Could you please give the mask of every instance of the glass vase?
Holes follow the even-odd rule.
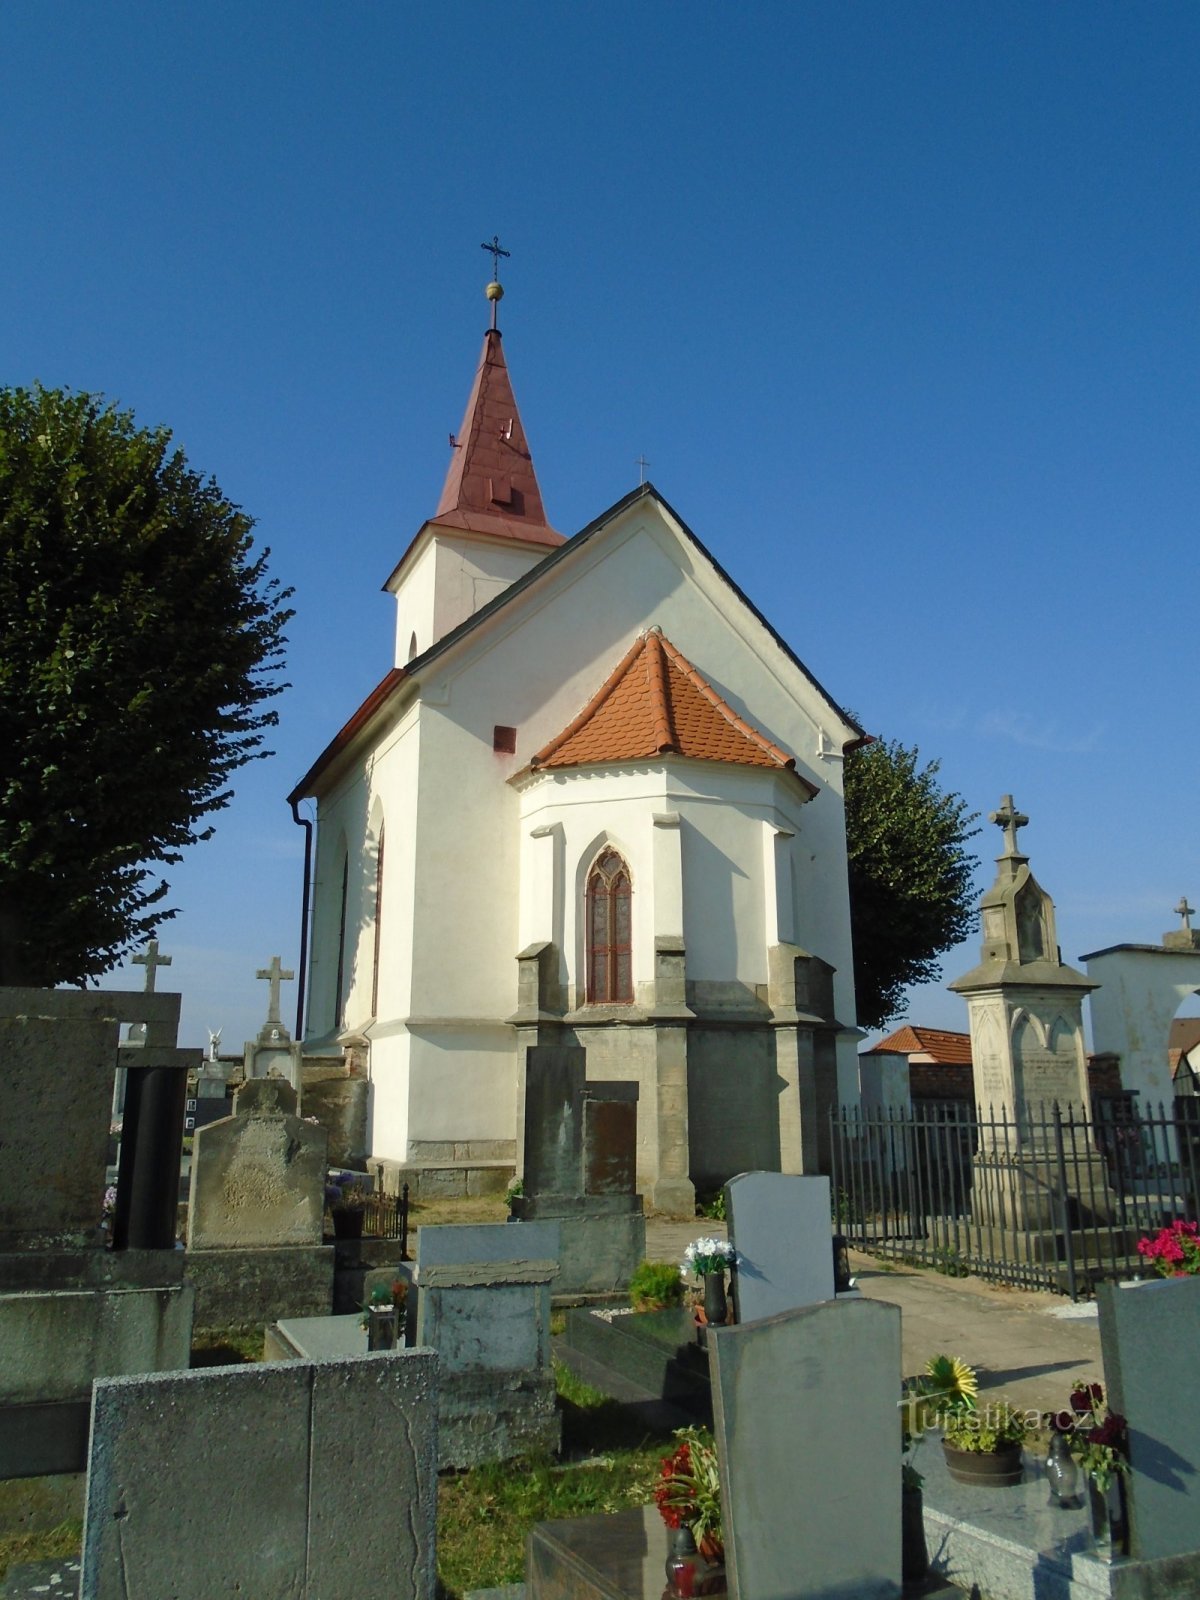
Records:
[[[1128,1554],[1128,1520],[1124,1476],[1116,1473],[1106,1487],[1101,1487],[1092,1476],[1088,1477],[1088,1495],[1094,1551],[1096,1558],[1108,1564]]]
[[[1053,1499],[1060,1505],[1073,1508],[1079,1504],[1079,1490],[1080,1470],[1070,1452],[1067,1438],[1063,1433],[1054,1432],[1051,1437],[1045,1468],[1045,1472]]]

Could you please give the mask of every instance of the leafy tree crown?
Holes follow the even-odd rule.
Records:
[[[973,872],[977,861],[965,846],[979,831],[964,799],[956,793],[943,791],[938,784],[939,761],[919,767],[919,749],[880,739],[848,751],[844,768],[849,887],[858,1022],[867,1029],[878,1029],[902,1013],[905,988],[938,978],[941,970],[937,957],[966,937],[974,924]]]
[[[290,593],[266,573],[267,550],[252,554],[251,519],[191,469],[166,428],[144,429],[98,395],[35,388],[0,388],[0,982],[78,982],[109,969],[173,912],[160,904],[168,889],[147,864],[178,862],[183,846],[212,835],[203,820],[229,803],[231,773],[265,754],[262,731],[278,720],[266,704],[287,686],[279,681]]]

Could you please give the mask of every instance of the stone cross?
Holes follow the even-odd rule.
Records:
[[[1181,916],[1183,931],[1191,931],[1190,916],[1195,913],[1195,908],[1190,906],[1184,894],[1177,906],[1172,909]]]
[[[1003,853],[1007,856],[1016,856],[1020,854],[1017,839],[1017,831],[1028,823],[1030,818],[1014,809],[1013,798],[1010,794],[1002,797],[1000,808],[989,815],[989,820],[1004,830],[1005,844]]]
[[[146,969],[144,992],[149,993],[155,992],[156,970],[159,966],[171,966],[173,957],[159,954],[159,946],[157,938],[150,938],[145,953],[133,956],[133,964],[143,965]]]
[[[290,981],[294,979],[294,971],[283,969],[278,955],[273,955],[269,968],[256,970],[256,979],[268,981],[270,985],[270,994],[267,1024],[277,1024],[281,1022],[280,1009],[280,997],[281,981]]]

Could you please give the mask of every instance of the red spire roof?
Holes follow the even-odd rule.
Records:
[[[491,329],[485,335],[483,351],[434,520],[437,524],[550,546],[559,546],[566,540],[546,522],[540,491],[507,370],[499,330]]]
[[[530,766],[553,768],[651,758],[667,753],[701,759],[788,770],[815,796],[816,788],[794,772],[795,759],[740,717],[656,627],[640,637],[573,722],[532,757]]]

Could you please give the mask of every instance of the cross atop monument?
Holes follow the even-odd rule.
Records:
[[[159,966],[171,966],[173,957],[159,954],[159,946],[157,938],[151,938],[148,942],[145,952],[133,957],[133,964],[143,965],[146,969],[144,992],[155,993],[156,971]]]
[[[283,969],[278,955],[274,955],[268,968],[256,970],[256,976],[258,980],[268,981],[270,985],[270,994],[267,1024],[277,1024],[281,1023],[280,1010],[280,1000],[281,982],[294,980],[294,971]]]
[[[1022,855],[1018,846],[1017,835],[1018,830],[1028,824],[1029,818],[1015,809],[1013,798],[1010,794],[1002,797],[999,809],[989,814],[989,821],[1004,829],[1004,857],[1014,857]]]
[[[1185,894],[1177,906],[1172,908],[1176,914],[1180,915],[1182,931],[1191,931],[1190,917],[1195,913],[1195,908],[1189,905]]]

